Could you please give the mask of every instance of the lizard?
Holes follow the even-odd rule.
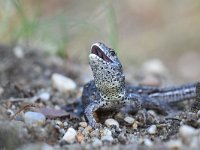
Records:
[[[190,99],[194,99],[196,96],[196,87],[197,83],[186,84],[181,86],[170,87],[162,88],[151,86],[127,86],[125,83],[125,76],[123,72],[123,68],[121,63],[114,49],[107,47],[104,43],[98,42],[91,45],[91,52],[89,55],[89,62],[93,75],[94,79],[85,84],[83,88],[82,98],[82,102],[84,106],[84,114],[85,118],[89,124],[92,128],[97,128],[101,126],[101,124],[97,122],[94,116],[94,112],[98,111],[102,112],[107,111],[117,111],[126,105],[131,105],[133,110],[137,111],[144,108],[157,110],[163,114],[166,114],[168,105],[169,104]]]

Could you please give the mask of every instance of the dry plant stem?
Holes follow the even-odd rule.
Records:
[[[26,105],[22,106],[23,107],[19,109],[11,118],[12,121],[16,116],[18,114],[21,112],[26,110],[31,107],[40,107],[36,104],[24,104]]]

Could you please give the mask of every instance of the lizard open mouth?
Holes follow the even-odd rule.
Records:
[[[99,47],[94,45],[92,48],[91,53],[96,55],[100,58],[107,62],[112,62],[112,60],[107,56],[105,54]]]

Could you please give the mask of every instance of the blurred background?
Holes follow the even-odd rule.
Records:
[[[200,0],[169,0],[165,1],[155,0],[87,0],[87,1],[73,0],[0,0],[0,43],[8,45],[20,45],[41,50],[53,55],[57,55],[64,59],[76,62],[82,64],[87,64],[89,51],[91,44],[98,41],[104,42],[111,47],[116,49],[126,71],[131,72],[133,66],[141,67],[146,62],[156,59],[163,63],[172,75],[188,81],[200,79]]]

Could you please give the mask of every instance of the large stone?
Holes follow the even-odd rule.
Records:
[[[25,113],[24,116],[25,123],[28,125],[43,125],[44,124],[46,119],[44,115],[42,114],[41,113],[28,111],[28,112]]]
[[[53,87],[59,91],[65,93],[70,91],[75,90],[76,86],[76,83],[71,79],[67,77],[57,73],[54,73],[51,78]]]
[[[63,135],[63,140],[67,142],[68,143],[74,143],[76,139],[77,131],[71,127],[69,128],[68,129],[64,136]]]
[[[119,127],[119,123],[114,119],[110,118],[109,120],[108,118],[105,122],[105,125],[108,127],[113,125],[117,127]]]

